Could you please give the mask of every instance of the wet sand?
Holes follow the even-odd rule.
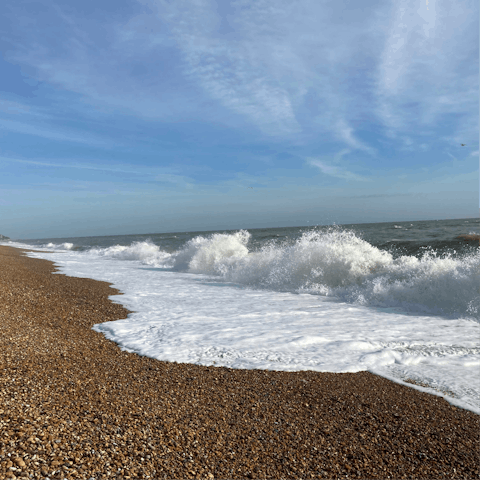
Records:
[[[126,317],[129,312],[120,305],[111,302],[107,296],[119,293],[107,283],[55,274],[52,262],[24,257],[20,249],[0,247],[0,478],[152,478],[194,478],[217,479],[263,478],[276,479],[355,478],[474,479],[480,475],[480,416],[451,405],[441,398],[406,387],[366,372],[350,374],[240,370],[163,362],[120,351],[119,347],[91,329],[94,324]]]

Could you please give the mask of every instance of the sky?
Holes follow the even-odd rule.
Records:
[[[45,0],[2,0],[0,10],[0,233],[16,239],[380,222],[479,217],[479,5],[477,0],[205,0]]]

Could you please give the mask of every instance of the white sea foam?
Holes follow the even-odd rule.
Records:
[[[50,243],[43,245],[39,248],[58,249],[67,250],[71,250],[74,248],[74,244],[72,243],[67,242],[59,244],[55,244],[51,242]]]
[[[228,234],[217,233],[193,238],[177,251],[170,254],[150,241],[134,242],[129,246],[118,245],[102,248],[92,248],[85,254],[110,259],[137,261],[150,267],[171,268],[175,271],[213,276],[222,281],[236,284],[251,288],[285,292],[306,293],[338,298],[351,304],[396,309],[400,312],[440,315],[452,318],[470,318],[480,321],[480,248],[460,257],[447,256],[439,257],[433,251],[426,251],[420,259],[414,256],[394,257],[391,253],[376,248],[350,231],[332,228],[325,231],[308,231],[291,244],[268,243],[256,251],[249,251],[250,232],[244,231]],[[72,250],[73,243],[53,244],[44,245],[49,249]]]
[[[306,231],[293,245],[267,245],[257,252],[249,253],[247,246],[251,235],[244,230],[233,234],[214,234],[209,237],[197,237],[189,241],[182,250],[168,257],[169,264],[177,271],[218,276],[227,281],[254,288],[264,288],[279,291],[301,292],[337,297],[354,304],[398,308],[404,311],[458,317],[472,317],[480,320],[480,250],[460,258],[447,257],[441,258],[428,251],[419,259],[413,256],[403,256],[395,259],[390,253],[380,250],[356,236],[353,232],[332,229],[325,232]]]
[[[239,261],[247,257],[249,253],[247,245],[251,235],[246,231],[240,231],[233,234],[213,234],[208,237],[200,236],[196,237],[188,242],[185,247],[175,254],[174,259],[174,266],[175,270],[214,275],[227,275],[228,271],[235,268]]]
[[[86,254],[102,257],[123,260],[135,260],[150,266],[168,266],[168,260],[171,256],[170,254],[161,250],[160,247],[154,244],[150,241],[143,241],[139,242],[134,242],[128,246],[117,245],[104,248],[92,248]]]
[[[240,368],[261,368],[292,371],[305,370],[344,372],[367,370],[400,381],[411,379],[431,386],[429,392],[448,396],[448,400],[480,414],[480,333],[478,292],[480,267],[478,250],[462,257],[436,257],[431,251],[420,258],[406,256],[397,258],[374,247],[351,232],[332,229],[326,232],[309,232],[290,244],[271,243],[256,251],[249,251],[249,233],[243,232],[195,237],[178,251],[171,254],[150,242],[138,242],[131,245],[92,249],[84,252],[61,249],[28,255],[54,260],[60,267],[60,273],[109,281],[125,295],[111,297],[134,312],[127,319],[96,325],[95,329],[127,350],[163,360]]]

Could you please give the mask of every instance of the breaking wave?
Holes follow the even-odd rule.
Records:
[[[135,242],[128,246],[117,245],[104,248],[92,248],[86,253],[121,260],[135,260],[147,265],[155,267],[168,267],[167,261],[171,256],[170,254],[161,250],[160,247],[149,241],[141,241]]]
[[[256,250],[249,249],[250,233],[243,230],[233,233],[218,233],[192,238],[180,249],[174,252],[167,252],[150,241],[135,242],[128,246],[117,245],[104,248],[92,248],[82,254],[100,256],[120,260],[133,260],[152,267],[173,269],[175,271],[214,276],[225,281],[252,288],[314,294],[332,297],[353,304],[396,309],[405,312],[440,315],[452,318],[472,318],[480,321],[480,247],[460,256],[454,253],[440,256],[433,250],[427,250],[420,256],[400,255],[375,247],[351,231],[332,228],[328,230],[308,231],[294,241],[280,243],[272,239]],[[71,249],[71,244],[63,244],[56,248]]]
[[[242,231],[232,234],[214,234],[207,237],[199,236],[189,241],[184,248],[172,256],[174,270],[220,276],[226,281],[251,287],[322,295],[336,297],[349,303],[399,309],[410,312],[441,315],[452,317],[472,317],[480,320],[480,249],[461,257],[448,256],[438,257],[431,251],[426,251],[420,259],[414,256],[401,256],[396,258],[389,252],[378,249],[349,231],[333,229],[327,231],[311,231],[305,233],[291,245],[270,243],[256,252],[249,252],[247,247],[250,237],[248,232]]]
[[[70,250],[75,249],[75,247],[73,243],[66,242],[59,244],[55,244],[51,242],[50,243],[43,245],[39,246],[42,248],[55,249],[66,250]]]

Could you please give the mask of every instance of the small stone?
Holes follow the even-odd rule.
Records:
[[[462,470],[462,478],[476,478],[478,466],[473,455],[465,456],[464,451],[478,451],[480,424],[478,415],[448,406],[444,400],[391,382],[366,372],[350,374],[240,370],[163,362],[125,352],[90,328],[95,324],[124,318],[130,313],[107,298],[118,293],[105,283],[53,274],[50,262],[18,256],[17,250],[0,246],[0,384],[0,406],[7,413],[0,416],[0,451],[0,479],[20,477],[20,468],[41,478],[61,479],[140,478],[239,478],[249,475],[255,478],[338,478],[355,473],[358,478],[397,478],[399,470],[423,478],[454,478],[453,465]],[[37,459],[29,452],[31,463],[22,458],[9,464],[16,469],[6,478],[8,460],[38,446]],[[32,408],[20,416],[18,405],[27,404]],[[297,388],[299,375],[309,379],[301,389]],[[269,434],[273,424],[278,431],[275,444]],[[360,459],[349,457],[352,451],[361,452]],[[396,430],[400,417],[403,429]],[[446,462],[432,462],[437,456]],[[195,460],[183,463],[179,458]],[[19,460],[29,465],[21,468]]]

